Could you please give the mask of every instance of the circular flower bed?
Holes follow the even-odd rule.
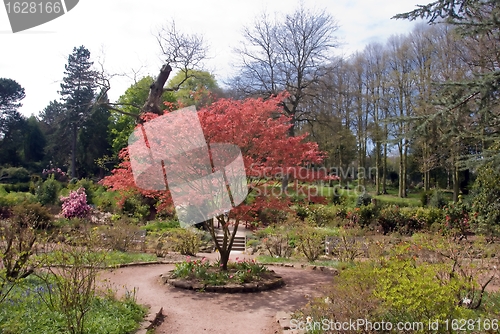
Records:
[[[240,260],[236,257],[236,262],[229,262],[227,271],[223,271],[219,262],[210,263],[206,258],[196,260],[192,260],[188,257],[186,261],[176,264],[176,268],[162,277],[164,282],[168,283],[175,287],[180,288],[211,292],[222,292],[226,293],[247,292],[255,292],[273,289],[283,286],[284,284],[282,277],[253,260]]]

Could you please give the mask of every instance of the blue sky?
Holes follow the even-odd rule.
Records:
[[[12,34],[5,8],[0,8],[0,36],[2,48],[0,59],[0,77],[15,79],[25,88],[26,94],[21,111],[24,115],[38,114],[52,100],[59,98],[58,93],[68,55],[72,52],[73,47],[83,45],[89,49],[95,62],[100,58],[107,72],[113,75],[109,96],[114,102],[133,82],[134,71],[138,78],[149,74],[155,76],[162,64],[160,53],[154,34],[161,26],[174,19],[180,31],[202,34],[210,47],[210,58],[205,65],[205,69],[214,73],[219,82],[231,75],[237,58],[232,51],[241,41],[241,30],[244,25],[250,25],[256,16],[264,10],[270,13],[291,11],[298,6],[298,0],[194,0],[188,1],[134,0],[80,0],[77,6],[65,15],[45,24],[26,31]],[[413,22],[390,20],[393,15],[414,9],[418,0],[303,0],[306,7],[325,9],[336,19],[340,27],[336,34],[343,45],[336,50],[336,55],[349,55],[371,42],[385,42],[390,35],[407,33],[415,26]]]

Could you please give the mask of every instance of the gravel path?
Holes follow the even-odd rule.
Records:
[[[174,265],[161,264],[144,266],[128,267],[104,271],[100,276],[100,281],[116,290],[120,296],[127,290],[132,291],[135,287],[137,291],[137,302],[149,306],[152,313],[156,313],[163,306],[163,312],[166,316],[165,321],[157,328],[155,333],[159,334],[236,333],[248,334],[259,333],[269,334],[274,333],[279,333],[279,327],[275,322],[275,316],[278,311],[291,312],[306,304],[310,297],[319,294],[321,286],[331,281],[333,275],[329,272],[273,266],[269,268],[283,277],[286,283],[285,287],[276,290],[257,293],[239,294],[222,294],[190,291],[175,288],[161,283],[159,279],[160,274],[165,273],[174,268]],[[210,258],[214,259],[214,254],[201,254]],[[239,254],[232,254],[231,259],[235,258]]]

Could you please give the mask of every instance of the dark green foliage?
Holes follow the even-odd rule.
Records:
[[[69,55],[68,62],[65,66],[65,76],[61,85],[61,89],[60,94],[64,102],[65,112],[61,124],[61,128],[68,130],[66,138],[70,139],[71,146],[71,177],[76,177],[77,165],[77,149],[78,131],[93,112],[97,75],[97,73],[92,69],[93,63],[90,59],[90,51],[83,46],[73,48],[73,53]]]
[[[356,204],[357,207],[369,205],[371,203],[372,199],[372,198],[368,193],[364,193],[359,196],[358,196]]]
[[[490,163],[489,163],[479,169],[477,177],[473,187],[472,205],[471,212],[473,216],[471,221],[476,232],[490,236],[488,237],[500,235],[500,172],[497,167]]]
[[[437,208],[443,208],[448,202],[445,197],[444,193],[441,191],[436,189],[436,190],[433,191],[432,194],[429,199],[428,204],[430,206]]]
[[[49,103],[40,114],[41,121],[40,123],[40,127],[46,139],[46,145],[45,149],[46,157],[47,163],[56,166],[63,166],[67,161],[70,154],[71,148],[68,144],[67,129],[61,126],[64,119],[66,110],[64,104],[54,100]]]
[[[6,111],[14,110],[20,107],[21,105],[20,101],[25,98],[25,89],[14,80],[5,78],[0,78],[0,113]]]
[[[4,183],[8,183],[12,184],[19,183],[24,183],[29,181],[30,179],[29,171],[26,169],[22,167],[10,167],[6,168],[2,168],[0,171],[0,180]]]
[[[30,183],[24,182],[23,183],[9,184],[5,184],[4,187],[5,191],[9,192],[26,192],[30,191]]]
[[[60,183],[54,179],[53,174],[43,182],[44,183],[39,184],[35,192],[36,197],[42,205],[55,204],[58,202],[58,195],[60,188]]]
[[[78,153],[77,158],[79,163],[78,170],[78,175],[81,177],[91,177],[95,175],[100,178],[104,177],[104,170],[96,164],[96,160],[111,155],[111,148],[108,142],[107,130],[110,123],[110,112],[105,108],[101,106],[94,109],[92,113],[83,123],[78,135]],[[103,98],[100,100],[107,100],[107,98]]]
[[[41,130],[39,125],[39,121],[32,115],[27,121],[26,129],[23,148],[24,156],[25,161],[33,162],[37,162],[42,160],[44,156],[44,150],[46,142],[45,138]]]
[[[430,198],[432,195],[433,191],[432,190],[428,190],[426,191],[422,191],[420,195],[420,201],[422,206],[424,207],[428,205],[429,203]]]
[[[127,196],[123,202],[121,209],[122,212],[130,217],[136,218],[140,220],[145,220],[149,214],[150,210],[149,204],[147,205],[145,200],[142,195],[138,194],[132,194]]]

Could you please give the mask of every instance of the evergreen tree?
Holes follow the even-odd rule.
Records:
[[[428,119],[432,120],[439,117],[465,120],[465,126],[456,127],[452,129],[459,138],[466,140],[472,140],[479,139],[480,143],[469,154],[464,165],[477,164],[484,164],[492,161],[500,162],[500,150],[493,148],[498,147],[500,126],[499,119],[500,105],[499,101],[500,75],[498,52],[500,48],[500,3],[496,0],[437,0],[410,12],[396,15],[395,18],[414,20],[418,18],[425,18],[431,23],[443,22],[456,26],[456,30],[462,38],[464,49],[461,56],[468,62],[470,75],[466,80],[445,82],[440,88],[434,102],[442,107]]]
[[[45,153],[45,161],[46,165],[50,164],[54,166],[61,167],[68,165],[68,159],[71,153],[70,147],[67,144],[67,131],[61,125],[65,117],[66,110],[64,104],[55,100],[49,103],[40,114],[40,120],[41,118],[40,127],[46,140]]]
[[[25,162],[27,163],[40,162],[44,157],[44,150],[46,142],[45,138],[40,128],[39,123],[35,116],[31,116],[27,121],[26,127],[26,131],[24,139],[24,146],[23,150]]]
[[[100,178],[104,177],[104,170],[97,165],[96,160],[101,158],[110,154],[111,148],[107,139],[107,132],[110,122],[110,111],[104,106],[97,106],[89,118],[87,118],[83,123],[78,135],[78,154],[77,159],[79,163],[78,170],[78,174],[82,177],[90,177],[98,174]],[[107,101],[107,96],[99,100]]]
[[[65,105],[66,110],[62,125],[68,130],[71,146],[71,177],[76,177],[77,147],[78,131],[86,120],[90,117],[93,108],[96,86],[97,74],[92,68],[93,63],[90,59],[90,52],[83,46],[73,48],[73,53],[69,55],[68,62],[65,66],[65,76],[61,85],[61,89],[60,94]]]
[[[26,124],[26,119],[16,110],[23,105],[19,102],[25,97],[25,90],[15,80],[3,78],[0,78],[0,163],[15,166],[19,166],[22,162],[21,154],[22,146],[23,130]]]

